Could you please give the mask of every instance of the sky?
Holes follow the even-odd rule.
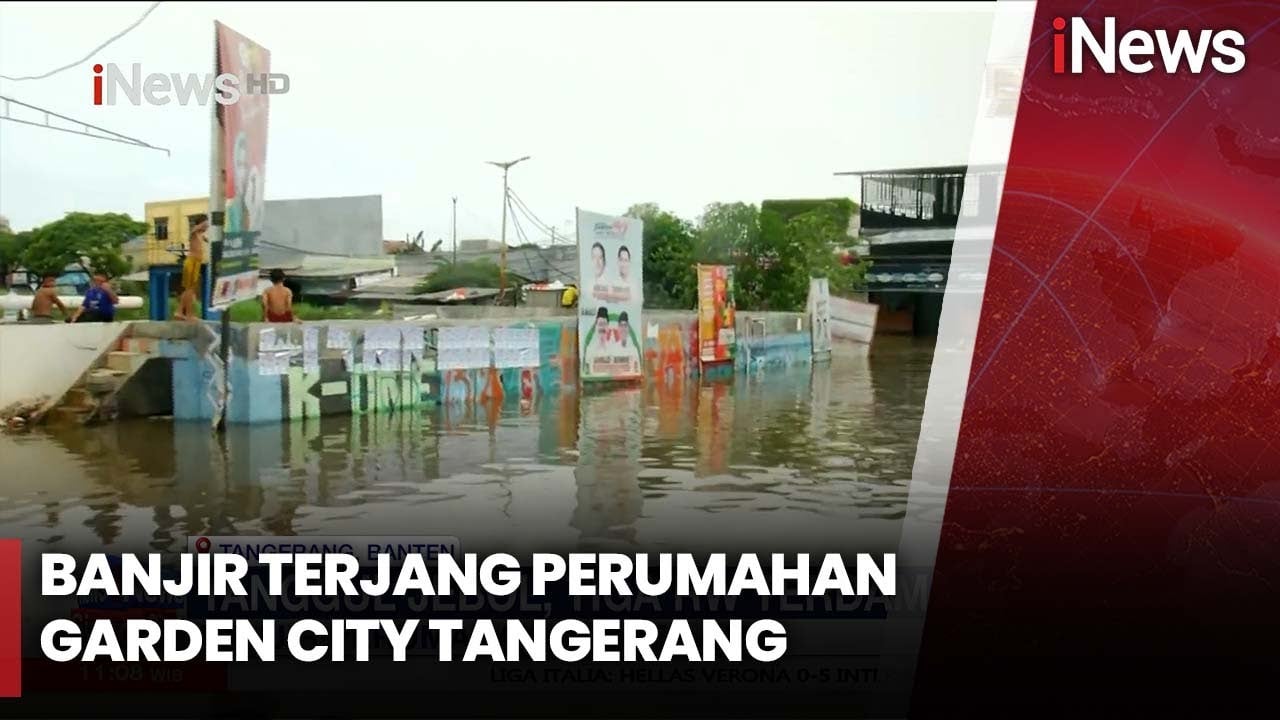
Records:
[[[141,64],[143,72],[209,73],[212,69],[214,20],[221,21],[270,50],[272,71],[290,74],[290,92],[271,98],[265,194],[270,199],[380,194],[383,199],[384,238],[396,240],[423,230],[427,243],[451,237],[451,196],[458,196],[458,238],[499,237],[502,206],[501,172],[484,161],[532,157],[511,170],[510,185],[540,219],[571,236],[574,208],[618,214],[634,203],[652,202],[694,221],[708,203],[803,197],[857,197],[857,179],[832,175],[838,171],[966,162],[995,3],[565,3],[561,4],[199,3],[164,2],[133,30],[79,65],[43,80],[0,81],[0,94],[169,149],[171,154],[0,121],[0,211],[17,231],[49,222],[71,211],[124,212],[141,219],[145,202],[208,195],[210,110],[208,106],[92,105],[93,63]],[[37,75],[79,59],[144,14],[151,2],[0,3],[0,75]],[[43,115],[11,105],[11,116],[43,123]]]

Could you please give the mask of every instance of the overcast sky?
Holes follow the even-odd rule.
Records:
[[[81,65],[44,80],[0,83],[0,93],[172,150],[170,154],[0,121],[0,211],[20,230],[56,219],[67,211],[123,211],[140,218],[146,201],[207,195],[210,110],[206,107],[92,106],[92,63],[141,64],[144,72],[206,73],[212,70],[213,20],[220,20],[270,50],[272,70],[290,74],[290,93],[272,97],[265,186],[267,199],[375,194],[383,196],[384,237],[395,240],[423,229],[429,242],[450,236],[450,196],[458,195],[458,237],[498,237],[501,214],[501,172],[482,161],[533,156],[511,172],[511,186],[542,219],[570,233],[574,207],[616,213],[636,202],[652,201],[693,220],[708,202],[856,195],[855,179],[833,177],[833,171],[966,161],[994,4],[655,4],[258,4],[165,2],[134,30]],[[37,75],[76,60],[142,15],[150,2],[55,4],[0,3],[0,75]],[[13,107],[14,116],[42,121],[41,116]]]

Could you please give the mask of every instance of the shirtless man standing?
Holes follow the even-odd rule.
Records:
[[[70,314],[60,299],[55,286],[56,278],[52,275],[48,275],[43,278],[42,286],[36,291],[33,298],[29,322],[42,324],[53,322],[52,310],[55,305],[60,311],[65,320]]]
[[[285,273],[279,269],[275,269],[269,274],[273,285],[264,292],[262,300],[265,321],[274,323],[295,322],[292,307],[292,291],[284,285]]]

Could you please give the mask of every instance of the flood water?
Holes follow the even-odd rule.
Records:
[[[670,387],[601,390],[540,398],[533,406],[341,417],[213,432],[206,426],[155,419],[0,437],[0,536],[21,538],[43,551],[89,549],[174,551],[185,547],[188,535],[444,535],[458,537],[464,551],[639,550],[845,550],[872,542],[896,543],[904,512],[933,349],[920,340],[885,338],[868,357],[837,357],[826,363],[716,381],[689,379]]]

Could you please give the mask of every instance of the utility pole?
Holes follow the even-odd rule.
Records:
[[[453,258],[453,263],[456,267],[457,261],[457,249],[456,218],[457,196],[452,196],[452,236]]]
[[[504,162],[487,161],[487,163],[503,169],[503,187],[500,259],[500,279],[499,298],[505,292],[506,284],[506,252],[507,248],[506,237],[506,230],[508,206],[508,175],[510,168],[519,163],[530,158],[530,156],[525,156],[515,160]]]

